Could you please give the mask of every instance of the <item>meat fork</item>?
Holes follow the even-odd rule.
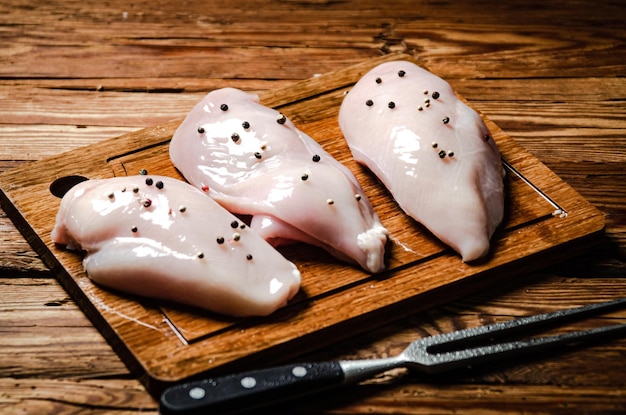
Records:
[[[427,337],[414,341],[400,354],[392,357],[373,359],[302,363],[292,364],[257,370],[211,379],[188,382],[165,389],[160,401],[160,413],[167,414],[233,413],[251,409],[345,384],[358,382],[391,369],[402,367],[426,373],[436,373],[474,365],[499,358],[505,358],[547,349],[560,345],[578,343],[585,340],[626,332],[626,324],[621,324],[525,340],[496,342],[499,338],[532,328],[538,328],[547,324],[582,317],[595,312],[605,311],[625,305],[626,297],[612,301],[597,303],[514,320]]]

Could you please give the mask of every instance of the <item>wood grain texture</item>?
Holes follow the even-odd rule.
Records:
[[[405,304],[427,303],[432,305],[474,292],[485,277],[494,282],[574,255],[605,227],[603,215],[487,119],[487,124],[504,158],[537,187],[567,210],[568,218],[553,217],[555,208],[511,172],[507,176],[507,217],[502,230],[493,240],[493,254],[486,263],[467,265],[403,213],[375,178],[352,160],[336,121],[343,94],[366,72],[384,61],[414,58],[404,54],[390,54],[259,95],[262,103],[278,109],[353,171],[391,236],[388,270],[382,276],[372,276],[333,259],[319,251],[300,246],[286,251],[286,256],[298,266],[304,277],[300,294],[291,305],[264,319],[222,319],[172,306],[162,315],[163,307],[119,295],[93,285],[84,274],[81,255],[59,249],[49,240],[55,217],[49,214],[60,202],[47,190],[54,179],[74,174],[92,178],[135,175],[144,167],[149,173],[181,178],[169,159],[169,140],[178,126],[178,121],[158,125],[30,164],[26,169],[10,170],[0,175],[4,206],[50,268],[57,272],[61,282],[112,344],[119,344],[117,350],[130,367],[143,368],[147,388],[158,394],[164,385],[216,369],[240,367],[253,356],[262,356],[267,362],[292,355],[291,349],[307,350],[303,340],[318,347],[327,343],[328,332],[338,339],[341,333],[356,333],[388,322],[393,308],[395,319],[407,314]],[[169,330],[168,320],[176,331]]]
[[[158,1],[86,3],[67,0],[47,2],[11,0],[0,4],[0,170],[23,166],[27,163],[184,116],[201,95],[226,83],[249,91],[270,91],[339,67],[348,66],[393,51],[413,52],[423,65],[448,79],[458,92],[604,213],[607,228],[600,247],[565,263],[506,281],[489,290],[420,312],[408,318],[303,356],[308,359],[385,356],[419,336],[626,295],[626,243],[625,110],[626,11],[620,1],[552,1],[526,0],[518,2],[480,1],[304,1],[172,2]],[[0,347],[11,352],[0,354],[0,413],[120,414],[157,413],[156,404],[60,286],[5,213],[0,215]],[[404,373],[391,373],[356,387],[271,411],[277,413],[623,413],[626,407],[625,342],[620,339],[596,346],[489,367],[460,376],[427,380]],[[608,319],[624,322],[622,313]]]

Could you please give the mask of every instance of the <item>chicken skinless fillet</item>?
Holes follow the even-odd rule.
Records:
[[[490,239],[503,218],[504,204],[503,170],[499,151],[488,129],[479,115],[459,99],[446,81],[408,61],[394,61],[381,64],[365,74],[345,96],[340,109],[339,124],[355,160],[367,166],[384,184],[404,211],[431,231],[435,236],[458,252],[466,262],[476,260],[487,255],[490,249]]]
[[[175,133],[170,145],[170,159],[188,182],[201,189],[234,214],[252,215],[251,227],[275,246],[288,241],[300,241],[321,247],[339,259],[356,263],[369,272],[376,273],[385,269],[385,247],[388,232],[383,226],[352,172],[328,153],[313,139],[301,131],[284,114],[260,104],[258,96],[233,88],[224,88],[210,92],[190,112]]]
[[[86,251],[83,263],[87,275],[98,284],[124,292],[152,298],[169,300],[233,316],[268,315],[286,304],[299,290],[301,277],[297,267],[241,221],[199,190],[183,181],[161,176],[130,176],[85,181],[71,188],[63,197],[51,237],[54,242],[72,249]]]

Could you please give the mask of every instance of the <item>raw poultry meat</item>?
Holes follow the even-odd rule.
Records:
[[[340,109],[339,120],[340,126],[355,159],[368,167],[385,185],[403,210],[430,230],[434,235],[460,253],[465,262],[485,257],[490,249],[490,239],[503,218],[504,202],[503,170],[499,151],[488,129],[478,114],[459,99],[446,81],[408,61],[394,61],[381,64],[364,75],[344,98]]]
[[[175,133],[170,145],[170,156],[173,163],[189,182],[209,195],[234,214],[252,215],[250,226],[267,240],[276,246],[287,241],[301,241],[321,247],[340,259],[357,263],[369,272],[381,272],[385,266],[384,255],[387,233],[352,172],[335,159],[310,137],[298,129],[287,117],[275,110],[260,104],[258,96],[233,88],[223,88],[209,93],[191,111]]]
[[[51,238],[55,243],[86,252],[83,263],[87,275],[98,284],[121,291],[147,297],[169,300],[234,316],[266,315],[285,305],[299,290],[300,274],[295,265],[284,258],[281,254],[233,215],[193,186],[176,179],[158,176],[131,176],[85,181],[71,188],[62,199]]]

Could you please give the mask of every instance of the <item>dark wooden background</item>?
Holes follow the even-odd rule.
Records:
[[[395,354],[416,337],[626,296],[626,7],[619,1],[290,1],[106,1],[102,2],[10,0],[0,3],[0,171],[92,143],[184,116],[206,91],[226,85],[252,91],[272,89],[393,51],[413,52],[425,67],[446,79],[462,95],[606,214],[606,231],[600,245],[583,256],[434,309],[302,357],[306,359],[366,358]],[[0,210],[0,413],[122,414],[157,413],[157,405],[61,287],[3,212]],[[626,411],[626,339],[608,340],[594,346],[527,358],[434,378],[396,370],[358,386],[275,409],[285,413],[622,413]],[[624,311],[583,322],[577,329],[625,321]]]

